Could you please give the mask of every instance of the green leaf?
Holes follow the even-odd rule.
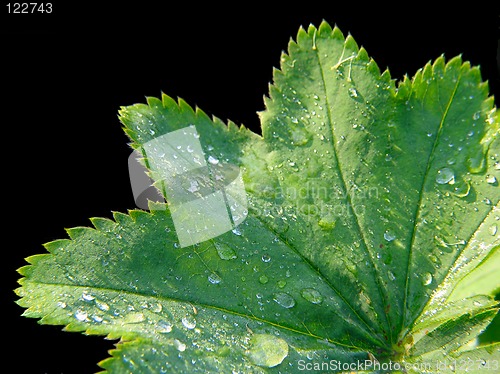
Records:
[[[485,269],[493,275],[498,267],[499,225],[499,122],[485,83],[481,82],[479,70],[458,57],[446,62],[442,56],[396,86],[387,71],[381,74],[376,64],[352,38],[325,23],[301,31],[283,55],[261,117],[263,137],[232,123],[226,124],[165,95],[120,110],[120,118],[135,150],[140,151],[160,190],[167,194],[158,171],[170,167],[160,151],[148,152],[147,143],[173,131],[195,125],[206,158],[220,165],[238,165],[242,171],[248,202],[248,217],[234,230],[190,246],[180,246],[169,207],[159,204],[150,205],[151,212],[114,213],[115,220],[93,219],[94,228],[68,229],[69,239],[45,244],[50,254],[29,257],[30,265],[21,269],[20,305],[27,308],[25,316],[40,318],[42,323],[65,325],[66,329],[123,339],[111,356],[100,365],[110,372],[298,372],[304,363],[364,361],[375,363],[394,361],[412,364],[453,358],[491,360],[498,359],[498,346],[478,347],[475,338],[492,320],[499,307],[490,295],[500,284],[492,275],[489,288],[478,287],[474,269]]]

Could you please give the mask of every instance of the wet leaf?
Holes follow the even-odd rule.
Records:
[[[165,95],[120,110],[120,117],[134,148],[146,156],[144,161],[164,195],[167,190],[157,172],[166,166],[160,152],[149,152],[149,142],[173,131],[194,126],[210,167],[238,166],[243,175],[249,214],[231,231],[193,245],[179,245],[172,210],[161,204],[152,204],[149,212],[115,213],[114,220],[92,219],[95,228],[68,229],[69,239],[45,244],[49,253],[28,258],[30,265],[21,269],[20,305],[26,307],[25,316],[40,318],[42,323],[65,325],[67,330],[106,335],[124,340],[100,366],[112,372],[297,372],[304,363],[339,361],[408,364],[407,372],[421,372],[417,364],[469,359],[491,368],[500,355],[498,345],[479,346],[476,338],[497,313],[498,306],[491,296],[500,284],[494,274],[500,265],[496,254],[500,241],[498,116],[477,68],[457,57],[446,62],[443,56],[417,72],[414,77],[397,84],[350,38],[323,22],[319,28],[301,29],[283,56],[261,116],[263,137],[232,123],[226,124]],[[186,185],[188,192],[199,193],[207,186],[197,181]],[[478,286],[480,269],[488,273],[488,286]],[[435,366],[429,371],[442,372],[457,370],[447,363],[445,368]]]

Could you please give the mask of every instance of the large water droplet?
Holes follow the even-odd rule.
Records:
[[[351,87],[348,89],[349,95],[352,98],[358,98],[359,95],[357,90],[355,88]]]
[[[269,255],[265,254],[263,256],[262,254],[261,260],[266,263],[271,261],[271,257]]]
[[[95,302],[96,305],[100,310],[105,311],[109,311],[109,305],[103,302],[96,299]]]
[[[146,318],[143,313],[137,312],[135,313],[131,313],[127,314],[124,318],[124,323],[130,324],[139,323],[145,321]]]
[[[470,173],[475,174],[482,173],[486,166],[485,157],[485,155],[479,152],[477,154],[468,158],[466,164],[468,169]]]
[[[287,283],[285,280],[280,280],[277,282],[277,286],[281,289],[285,287]]]
[[[323,215],[319,221],[318,220],[318,225],[324,230],[330,230],[334,228],[336,224],[336,218],[330,213]]]
[[[198,182],[195,179],[194,181],[190,181],[190,187],[186,189],[192,193],[196,192],[200,190]]]
[[[176,339],[174,339],[173,344],[174,342],[174,346],[178,351],[183,352],[184,352],[186,348],[186,344],[183,343]]]
[[[320,292],[312,288],[307,288],[302,290],[301,291],[301,296],[308,301],[314,304],[319,304],[323,301],[323,297],[320,293]]]
[[[211,273],[208,277],[208,281],[212,284],[219,284],[222,280],[219,275],[218,275],[215,273]]]
[[[267,284],[269,280],[269,278],[265,275],[261,275],[259,278],[259,282],[262,284]]]
[[[87,320],[88,316],[87,312],[79,310],[77,310],[74,315],[77,320],[82,322],[86,320]]]
[[[285,308],[291,308],[295,306],[295,302],[294,298],[290,295],[286,293],[282,292],[278,292],[273,295],[273,299],[276,303]]]
[[[496,177],[492,175],[487,175],[486,180],[487,183],[491,184],[495,184],[497,181]]]
[[[444,168],[437,171],[436,182],[439,184],[453,184],[455,180],[454,177],[454,173],[452,169],[448,168]]]
[[[214,157],[210,155],[208,158],[208,162],[213,165],[217,165],[219,162],[219,160]]]
[[[194,329],[196,326],[196,320],[193,316],[189,315],[188,315],[184,317],[183,317],[181,321],[185,328],[186,327],[188,329]]]
[[[86,292],[83,292],[82,295],[82,299],[86,301],[91,301],[95,299],[95,297]]]
[[[285,340],[269,334],[254,334],[250,340],[250,348],[247,352],[247,355],[252,362],[256,365],[264,367],[274,367],[282,363],[285,358],[288,354],[288,345]]]
[[[305,128],[297,126],[291,130],[291,141],[292,145],[298,146],[305,145],[311,139],[311,135]]]
[[[392,281],[396,280],[396,278],[393,272],[392,271],[388,271],[388,278]]]
[[[389,242],[393,241],[396,237],[396,236],[392,231],[388,230],[387,229],[384,233],[384,239]]]
[[[242,234],[238,227],[234,228],[233,230],[231,230],[233,234],[238,235],[236,236],[241,236]]]
[[[489,231],[491,235],[496,235],[496,234],[498,230],[498,226],[495,224],[494,224],[490,226]]]
[[[425,285],[426,286],[431,284],[433,279],[432,274],[428,273],[425,273],[423,276],[423,285]]]
[[[235,251],[228,245],[224,243],[216,242],[214,244],[217,251],[218,256],[223,260],[227,260],[236,259],[237,257]]]
[[[156,327],[156,331],[160,333],[170,333],[172,330],[173,326],[170,322],[163,320],[159,320]]]

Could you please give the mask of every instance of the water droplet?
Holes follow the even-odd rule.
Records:
[[[485,169],[486,165],[484,154],[480,152],[477,153],[477,154],[468,158],[467,161],[466,165],[470,173],[475,174],[481,173],[484,169]]]
[[[481,114],[481,112],[479,111],[474,113],[472,118],[474,119],[472,120],[478,120],[480,118]]]
[[[296,127],[291,130],[291,143],[296,146],[306,145],[305,144],[310,140],[311,136],[310,134],[305,128],[301,127]]]
[[[233,229],[232,232],[234,234],[238,236],[241,236],[242,234],[238,227],[237,227]]]
[[[439,184],[454,184],[455,181],[454,176],[454,171],[449,168],[444,168],[437,171],[436,182]]]
[[[277,282],[277,286],[281,289],[285,287],[287,283],[285,280],[280,280]]]
[[[355,98],[357,98],[359,96],[358,92],[355,88],[351,87],[348,90],[350,97]]]
[[[195,179],[194,181],[190,181],[190,186],[187,190],[192,193],[199,191],[199,185],[197,181]]]
[[[194,151],[191,146],[192,145],[187,145],[187,147],[186,148],[189,153],[192,153]]]
[[[208,145],[207,148],[208,151],[210,151],[214,150],[214,147],[212,145]]]
[[[196,320],[193,316],[189,315],[184,317],[183,317],[181,321],[185,328],[186,327],[188,329],[194,329],[196,326]]]
[[[212,284],[219,284],[222,280],[219,275],[218,275],[215,273],[211,273],[208,277],[208,281]]]
[[[61,301],[57,302],[57,306],[64,309],[68,306],[67,305],[65,302],[59,302]]]
[[[496,234],[498,230],[498,226],[495,224],[494,224],[490,226],[489,230],[491,235],[496,235]]]
[[[254,334],[250,340],[250,348],[246,353],[250,360],[256,365],[264,367],[274,367],[282,363],[285,358],[288,354],[288,345],[285,340],[270,334]]]
[[[95,299],[95,297],[85,292],[83,292],[82,295],[82,299],[86,301],[91,301]]]
[[[238,258],[234,250],[228,245],[224,243],[216,242],[214,244],[217,251],[218,256],[223,260],[230,260]]]
[[[496,170],[500,170],[500,163],[498,160],[496,163],[495,161],[494,167]]]
[[[295,301],[293,297],[286,293],[282,292],[278,292],[273,295],[273,299],[276,303],[285,308],[291,308],[295,306]]]
[[[268,283],[269,279],[266,275],[261,275],[259,278],[259,282],[262,284],[264,284]]]
[[[157,324],[156,331],[160,333],[169,333],[171,332],[173,327],[171,323],[167,321],[163,320],[159,320]]]
[[[471,186],[467,181],[463,181],[454,187],[454,191],[453,194],[458,197],[462,198],[468,196],[470,192],[471,188]]]
[[[109,311],[109,305],[105,303],[98,300],[95,300],[95,303],[98,308],[103,311]]]
[[[87,320],[88,315],[87,312],[79,310],[77,310],[74,315],[77,320],[82,322],[86,320]]]
[[[217,165],[219,162],[220,161],[216,158],[210,155],[208,158],[208,162],[213,165]]]
[[[388,278],[392,281],[396,280],[396,278],[393,272],[392,271],[388,271]]]
[[[487,175],[486,180],[487,183],[491,184],[495,184],[497,181],[496,177],[492,175]]]
[[[301,291],[301,296],[308,301],[314,304],[319,304],[323,301],[323,297],[320,293],[320,292],[312,288],[307,288],[302,290]]]
[[[396,235],[392,232],[390,230],[386,230],[384,233],[384,239],[389,242],[393,241],[396,237]]]
[[[178,351],[183,352],[184,352],[186,348],[186,344],[185,344],[181,342],[177,339],[174,339],[173,344],[174,342],[174,346]]]
[[[266,263],[271,261],[271,257],[269,255],[265,254],[263,256],[262,254],[261,260]]]
[[[103,319],[102,317],[97,315],[93,315],[92,318],[95,322],[100,323],[104,320]]]
[[[326,213],[328,214],[324,214],[318,222],[318,225],[324,230],[331,230],[335,227],[336,223],[336,218],[330,213]]]
[[[133,313],[131,313],[127,314],[124,318],[124,323],[130,324],[139,323],[145,321],[146,318],[143,313],[137,312]]]
[[[433,279],[432,274],[428,273],[425,273],[423,276],[423,285],[425,285],[426,286],[431,284]]]

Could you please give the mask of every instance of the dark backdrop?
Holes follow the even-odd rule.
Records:
[[[34,16],[7,14],[6,6],[0,10],[1,89],[0,134],[4,151],[2,182],[3,211],[2,238],[3,279],[1,288],[2,338],[9,348],[3,355],[3,365],[8,361],[19,367],[17,373],[91,373],[99,370],[96,363],[107,356],[114,343],[101,338],[63,332],[59,326],[38,326],[35,320],[21,317],[22,309],[14,303],[18,276],[16,269],[23,265],[25,257],[43,252],[42,243],[66,236],[64,228],[89,224],[88,218],[95,216],[111,217],[111,211],[125,211],[135,206],[128,182],[127,160],[130,150],[117,118],[119,106],[145,101],[145,96],[158,96],[162,91],[173,97],[179,97],[224,120],[229,119],[259,131],[257,112],[263,109],[263,98],[272,79],[272,68],[278,66],[280,54],[300,25],[319,24],[322,19],[339,26],[344,33],[350,32],[384,70],[388,66],[394,79],[401,79],[406,73],[412,76],[419,67],[443,54],[449,58],[461,53],[464,59],[481,66],[483,78],[489,80],[492,93],[499,95],[498,48],[498,11],[484,7],[449,13],[408,6],[403,9],[365,8],[357,2],[350,9],[338,9],[335,3],[326,8],[316,3],[304,3],[313,10],[291,7],[285,14],[285,2],[280,12],[241,5],[225,14],[212,7],[198,8],[190,4],[176,10],[167,4],[146,6],[142,1],[130,8],[108,9],[87,2],[75,5],[53,4],[54,13]]]

